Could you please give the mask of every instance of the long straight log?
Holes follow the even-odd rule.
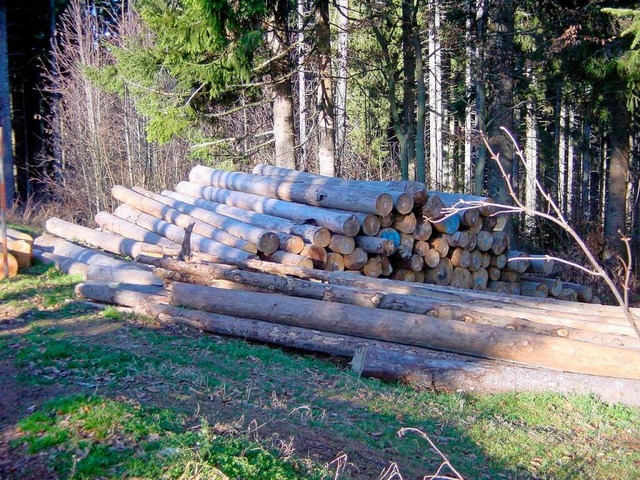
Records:
[[[551,275],[555,268],[555,261],[552,259],[544,255],[529,255],[530,265],[527,271],[531,273]]]
[[[48,265],[53,265],[60,272],[70,275],[76,275],[80,276],[84,279],[86,279],[86,274],[89,268],[89,265],[81,262],[74,259],[48,252],[38,249],[34,249],[33,252],[36,259],[41,262]]]
[[[186,306],[220,314],[231,315],[319,330],[448,351],[573,372],[625,378],[640,379],[640,351],[590,344],[582,342],[511,331],[507,329],[442,320],[424,315],[408,314],[293,297],[212,288],[174,282],[171,291],[171,304],[175,306]]]
[[[163,254],[163,248],[155,245],[124,238],[120,236],[106,232],[101,232],[53,217],[47,220],[45,227],[47,231],[52,234],[70,241],[79,240],[90,245],[114,254],[136,258],[145,253],[149,254],[154,253]]]
[[[160,195],[154,193],[139,187],[133,187],[133,191],[157,201],[191,217],[206,223],[216,228],[224,231],[238,238],[243,239],[255,245],[259,251],[268,255],[279,249],[279,239],[272,231],[247,223],[232,218],[191,204]]]
[[[250,224],[263,228],[267,230],[276,231],[301,237],[309,243],[325,247],[329,245],[331,234],[326,228],[296,223],[280,217],[264,214],[211,201],[181,193],[165,190],[161,195],[177,200]]]
[[[154,232],[176,243],[181,244],[184,238],[185,233],[184,229],[148,214],[134,208],[126,204],[121,204],[114,212],[115,215],[131,223]],[[228,246],[205,237],[196,233],[192,233],[190,237],[190,246],[192,250],[205,253],[213,256],[219,261],[245,260],[254,257],[251,253],[246,251]]]
[[[127,268],[131,263],[117,258],[109,254],[92,249],[83,247],[59,237],[52,235],[45,234],[34,239],[34,248],[44,252],[50,253],[60,257],[73,260],[73,261],[89,265],[98,264],[118,268]]]
[[[135,265],[131,265],[126,268],[115,268],[103,265],[89,265],[85,275],[86,280],[89,281],[108,283],[123,283],[139,285],[148,285],[163,286],[163,281],[157,277],[151,272],[142,269]]]
[[[417,182],[387,182],[340,179],[333,177],[328,177],[295,170],[261,164],[254,167],[253,173],[259,175],[284,178],[290,181],[299,182],[315,185],[330,186],[343,189],[356,189],[382,191],[388,193],[393,199],[394,203],[394,207],[399,213],[404,214],[411,212],[413,208],[415,201],[422,202],[426,199],[426,186]]]
[[[541,283],[545,284],[547,286],[549,295],[556,297],[560,294],[563,288],[563,282],[559,279],[539,277],[528,275],[522,277],[522,281],[527,281]]]
[[[625,380],[599,376],[586,375],[564,372],[551,372],[545,369],[536,369],[498,362],[442,359],[424,355],[364,346],[358,348],[351,362],[352,369],[360,375],[407,383],[418,388],[434,389],[438,391],[464,391],[490,393],[511,392],[554,392],[564,394],[579,394],[594,395],[602,401],[615,403],[619,402],[629,405],[640,406],[640,399],[631,393],[640,390],[640,383],[636,380]]]
[[[189,181],[194,183],[269,197],[308,205],[345,210],[349,210],[380,215],[387,215],[393,209],[393,200],[389,194],[383,192],[366,190],[353,190],[327,185],[319,185],[291,182],[284,179],[236,172],[228,172],[199,165],[190,170]]]
[[[193,233],[209,239],[237,249],[246,251],[252,254],[258,253],[257,246],[253,243],[230,234],[223,230],[216,228],[189,215],[182,213],[177,210],[144,195],[122,186],[117,185],[112,188],[112,196],[116,199],[128,204],[145,213],[182,228],[186,228],[193,224]]]
[[[388,239],[378,237],[364,236],[355,236],[355,242],[357,246],[370,253],[388,256],[393,254],[397,248],[393,241]]]
[[[355,215],[347,213],[338,213],[327,209],[291,202],[266,198],[261,196],[200,185],[189,182],[180,182],[176,188],[177,192],[203,198],[218,203],[223,204],[287,219],[304,224],[310,224],[327,228],[333,232],[355,237],[360,229],[360,223]]]
[[[121,236],[127,238],[172,249],[180,250],[181,245],[145,228],[139,226],[113,214],[104,211],[98,213],[95,217],[96,222],[102,229]]]

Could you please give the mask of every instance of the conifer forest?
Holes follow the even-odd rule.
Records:
[[[54,204],[64,218],[89,224],[95,213],[112,207],[111,186],[118,184],[159,190],[179,182],[196,162],[227,170],[248,171],[260,162],[349,179],[423,181],[433,190],[491,196],[497,203],[513,204],[510,188],[527,207],[547,212],[551,201],[604,261],[624,251],[623,236],[629,237],[634,251],[640,251],[640,11],[635,0],[258,0],[8,0],[0,5],[0,88],[6,188],[15,209]],[[514,240],[531,251],[566,251],[572,248],[564,232],[549,226],[540,216],[514,216]],[[537,183],[550,195],[546,199],[536,187]]]

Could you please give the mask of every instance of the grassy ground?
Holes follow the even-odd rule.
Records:
[[[0,478],[143,478],[192,479],[197,478],[288,479],[299,478],[380,479],[417,479],[436,472],[442,460],[417,431],[398,436],[400,428],[414,428],[428,435],[465,479],[500,478],[615,479],[640,478],[640,409],[603,404],[590,397],[529,394],[497,395],[438,394],[357,377],[336,361],[203,334],[196,331],[160,325],[151,320],[129,316],[111,308],[101,309],[73,300],[73,286],[79,279],[59,274],[40,265],[0,285]]]

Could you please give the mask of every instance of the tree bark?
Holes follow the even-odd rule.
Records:
[[[333,333],[346,334],[422,347],[445,350],[487,358],[507,360],[513,362],[574,372],[634,379],[640,379],[640,350],[611,347],[512,331],[501,328],[447,321],[428,316],[384,311],[355,306],[322,302],[313,300],[267,294],[218,289],[179,283],[173,283],[171,291],[171,304],[175,306],[186,306],[226,315],[231,315],[293,326],[317,329]],[[307,312],[303,317],[299,312]]]
[[[335,120],[334,116],[333,85],[331,69],[331,42],[329,10],[329,0],[317,0],[315,14],[316,24],[316,51],[319,77],[317,98],[318,112],[318,155],[319,171],[321,175],[335,176],[336,169],[334,125]]]
[[[8,59],[6,3],[2,2],[0,6],[0,123],[0,142],[2,142],[2,157],[1,159],[4,177],[4,186],[9,209],[13,205],[15,193],[15,187],[12,133],[12,117],[10,80]]]

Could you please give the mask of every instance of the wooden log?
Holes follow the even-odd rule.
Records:
[[[313,263],[311,259],[304,256],[280,250],[264,257],[268,260],[268,261],[285,265],[300,266],[300,267],[313,268]]]
[[[423,257],[417,254],[413,254],[407,259],[402,259],[397,263],[400,268],[408,269],[415,272],[422,271],[424,265],[424,261]]]
[[[222,189],[185,182],[180,182],[176,188],[178,192],[206,199],[214,202],[283,218],[304,224],[311,224],[326,228],[333,232],[350,236],[354,236],[360,231],[360,224],[356,216],[347,212],[343,213],[337,213],[328,209],[280,200],[271,199],[256,195]]]
[[[340,186],[320,185],[292,182],[275,178],[237,172],[228,172],[199,165],[190,170],[189,179],[193,183],[252,194],[314,206],[382,215],[390,213],[393,208],[393,200],[391,196],[384,192],[359,189],[346,189]]]
[[[487,268],[488,275],[490,280],[495,281],[499,281],[501,276],[502,271],[501,269],[496,267],[491,266]]]
[[[60,272],[70,275],[78,275],[84,279],[86,278],[86,274],[89,268],[89,265],[68,257],[61,256],[56,254],[38,249],[33,249],[34,258],[43,263],[49,265],[53,265]]]
[[[567,282],[563,282],[563,287],[571,289],[576,292],[578,301],[589,303],[591,303],[593,296],[593,290],[591,286],[581,285],[573,283]]]
[[[355,242],[358,247],[361,248],[367,252],[387,256],[391,255],[396,251],[397,247],[393,239],[379,237],[361,236],[360,235],[355,237]],[[399,235],[397,235],[397,240],[399,245]]]
[[[414,205],[414,197],[412,193],[407,191],[409,185],[402,187],[396,183],[354,180],[323,176],[280,167],[274,167],[266,165],[257,165],[253,170],[253,174],[266,176],[283,178],[289,181],[303,183],[311,185],[327,186],[340,189],[350,189],[376,191],[381,191],[387,193],[392,197],[394,207],[399,213],[404,214],[411,212]]]
[[[487,252],[483,252],[481,266],[486,269],[487,268],[490,266],[491,262],[491,255]]]
[[[491,252],[496,255],[500,255],[508,250],[510,241],[509,240],[509,236],[505,233],[501,231],[492,231],[493,237],[493,242]]]
[[[332,238],[328,247],[328,249],[335,253],[343,255],[347,255],[353,252],[356,246],[354,238],[343,235],[335,234]]]
[[[500,280],[504,282],[519,282],[522,276],[522,273],[508,269],[502,269],[501,273]]]
[[[129,263],[121,259],[115,258],[107,253],[84,247],[68,241],[62,238],[51,235],[45,234],[34,239],[34,248],[44,252],[54,254],[54,255],[89,265],[97,264],[123,268],[129,266]]]
[[[450,247],[459,247],[471,250],[469,247],[471,242],[471,236],[468,232],[464,231],[458,231],[451,234],[442,234],[442,238],[446,239]]]
[[[184,229],[136,209],[126,204],[122,204],[114,212],[115,215],[129,222],[154,232],[167,238],[175,243],[182,244],[185,234]],[[226,245],[208,238],[196,233],[192,233],[190,237],[190,246],[192,250],[205,253],[213,256],[219,261],[227,261],[248,259],[255,257],[252,253]]]
[[[134,240],[156,245],[172,249],[180,249],[180,244],[172,241],[145,228],[139,226],[113,214],[104,211],[98,213],[95,217],[96,224],[100,226],[103,230]]]
[[[546,298],[549,293],[548,287],[544,283],[528,281],[520,280],[519,284],[521,289],[521,294],[526,296],[542,298]]]
[[[415,282],[416,280],[415,271],[410,269],[402,268],[397,268],[392,272],[391,278],[398,281],[409,282]]]
[[[561,292],[556,298],[559,300],[575,302],[579,301],[578,300],[578,296],[576,291],[570,288],[563,288]]]
[[[7,240],[7,250],[9,254],[11,254],[18,265],[18,269],[25,269],[31,267],[33,256],[33,238],[29,235],[6,226]],[[0,250],[2,247],[2,239],[0,239]]]
[[[470,289],[472,286],[472,274],[468,268],[458,267],[454,267],[451,280],[449,284],[452,287],[457,288]]]
[[[463,248],[455,248],[449,251],[449,256],[451,263],[454,267],[462,267],[466,269],[470,266],[471,260],[471,255],[469,251]]]
[[[379,256],[375,258],[377,258],[380,260],[381,268],[381,272],[380,276],[384,277],[388,277],[392,274],[393,270],[393,266],[389,258],[385,256]]]
[[[386,228],[390,227],[393,223],[395,216],[394,214],[391,214],[379,217],[381,228]]]
[[[381,227],[380,217],[376,215],[357,213],[353,214],[357,217],[361,225],[361,233],[364,235],[373,236],[377,235]]]
[[[477,270],[472,272],[471,287],[473,290],[484,291],[487,287],[489,277],[488,273],[486,269],[481,267]]]
[[[327,256],[327,262],[324,268],[327,271],[344,271],[345,269],[344,257],[340,254],[331,252]]]
[[[428,241],[430,248],[438,252],[441,258],[447,257],[450,248],[449,244],[446,238],[437,237],[431,239]]]
[[[132,190],[138,193],[170,207],[180,212],[234,236],[247,241],[253,244],[257,247],[257,251],[262,252],[268,255],[279,249],[279,240],[275,233],[271,231],[221,214],[168,197],[162,196],[138,187],[133,187]]]
[[[175,225],[184,229],[193,224],[193,233],[228,246],[254,254],[258,253],[258,249],[255,243],[240,238],[189,215],[183,213],[158,201],[122,186],[117,185],[112,188],[112,196],[116,199],[131,206],[147,214],[167,222]]]
[[[401,240],[400,233],[394,229],[390,228],[383,228],[378,232],[378,237],[387,240],[392,241],[396,250],[400,245]],[[363,245],[358,245],[361,246]]]
[[[425,241],[416,241],[413,246],[413,252],[421,256],[425,256],[429,250],[430,249],[429,244]]]
[[[431,222],[423,216],[419,216],[417,219],[417,224],[415,229],[412,234],[417,241],[425,241],[432,237],[433,229]]]
[[[482,268],[483,254],[484,253],[477,249],[470,252],[470,256],[471,256],[469,268],[471,272],[474,272]]]
[[[425,315],[409,314],[315,300],[271,294],[218,289],[175,282],[171,290],[171,304],[175,306],[186,306],[225,315],[230,315],[326,331],[449,351],[580,373],[640,379],[640,350],[616,348],[576,341],[564,338],[555,338],[521,332],[514,332],[504,328],[448,321]]]
[[[460,224],[460,217],[454,214],[452,214],[443,217],[437,220],[431,220],[433,228],[437,231],[441,233],[452,234],[459,230]]]
[[[466,248],[471,251],[472,250],[476,249],[476,245],[477,243],[475,234],[469,233],[469,242]]]
[[[371,377],[410,384],[414,388],[450,392],[469,392],[490,394],[510,392],[531,392],[592,395],[605,402],[616,403],[638,406],[640,401],[628,393],[640,389],[640,384],[635,380],[624,380],[598,376],[585,375],[512,365],[503,362],[471,360],[453,360],[366,346],[358,348],[351,362],[352,369],[363,377]]]
[[[465,208],[457,212],[460,217],[461,225],[468,228],[472,228],[476,226],[482,222],[479,210],[475,208]]]
[[[101,249],[114,254],[136,258],[145,253],[149,254],[153,253],[158,254],[163,254],[163,248],[156,245],[136,241],[106,232],[100,232],[87,227],[78,225],[51,216],[46,222],[45,226],[47,231],[52,234],[70,241],[78,240],[97,248]]]
[[[10,278],[17,277],[19,268],[18,262],[13,254],[9,253],[7,249],[6,257],[7,259],[7,271],[5,276],[5,271],[4,266],[0,266],[0,279]],[[0,246],[0,248],[4,248],[4,246]]]
[[[369,259],[362,269],[362,273],[366,276],[372,278],[376,278],[382,275],[383,268],[382,261],[381,257],[376,256]]]
[[[402,233],[407,234],[412,234],[416,230],[417,224],[417,220],[415,215],[411,212],[405,215],[401,214],[396,214],[393,221],[392,228]]]
[[[514,282],[498,281],[490,280],[487,286],[490,290],[494,292],[507,294],[512,295],[520,295],[521,292],[519,283]]]
[[[423,257],[425,265],[425,267],[432,268],[436,268],[442,258],[437,250],[433,249],[429,249]]]
[[[445,208],[444,204],[438,194],[429,194],[426,201],[422,204],[419,209],[419,213],[425,217],[430,220],[435,220],[443,216],[442,212]]]
[[[425,275],[424,269],[420,271],[415,271],[414,273],[415,279],[414,281],[418,283],[424,283]]]
[[[507,264],[507,257],[505,254],[501,254],[497,255],[493,254],[490,259],[490,266],[500,269],[505,268]]]
[[[302,237],[295,235],[285,233],[281,232],[272,232],[277,236],[279,243],[280,249],[291,253],[299,254],[304,247],[305,243]]]
[[[87,281],[107,283],[122,283],[138,285],[148,285],[163,286],[163,280],[155,276],[152,272],[142,269],[132,264],[125,268],[114,268],[110,266],[99,265],[89,265],[85,273],[85,277]]]
[[[553,273],[555,266],[555,261],[551,258],[547,256],[543,255],[529,255],[530,265],[527,271],[531,273],[550,275]]]
[[[360,270],[365,266],[369,259],[367,252],[363,249],[357,246],[351,254],[345,255],[343,257],[346,270]]]
[[[483,224],[482,229],[485,231],[491,232],[494,230],[497,225],[498,221],[498,217],[496,216],[483,216],[482,219]]]
[[[400,243],[396,251],[395,255],[402,259],[406,259],[410,258],[413,253],[413,246],[415,242],[413,236],[404,233],[400,233]]]
[[[444,286],[449,285],[453,272],[453,266],[449,258],[445,257],[441,258],[437,266],[433,269],[425,270],[425,282],[428,283]]]
[[[523,273],[527,270],[530,265],[530,261],[528,259],[528,254],[520,251],[514,250],[509,250],[506,255],[507,255],[507,267],[511,270]]]
[[[493,235],[487,231],[482,230],[476,233],[476,248],[483,252],[488,252],[492,248],[494,239]]]
[[[302,251],[300,253],[301,256],[309,258],[312,262],[314,268],[324,269],[327,263],[328,256],[328,252],[323,248],[316,245],[305,244]]]
[[[331,237],[331,233],[327,228],[317,226],[297,223],[280,217],[265,214],[210,201],[181,193],[165,190],[161,195],[171,198],[230,217],[243,222],[276,232],[280,232],[301,237],[309,243],[323,247],[328,246]]]
[[[470,227],[467,227],[469,232],[475,235],[484,230],[482,228],[483,226],[482,221],[482,217],[481,217],[479,222],[475,225]]]
[[[549,295],[556,297],[560,294],[563,288],[563,283],[561,280],[557,279],[540,277],[528,275],[524,275],[522,278],[522,281],[527,281],[531,282],[544,283],[547,287]]]

